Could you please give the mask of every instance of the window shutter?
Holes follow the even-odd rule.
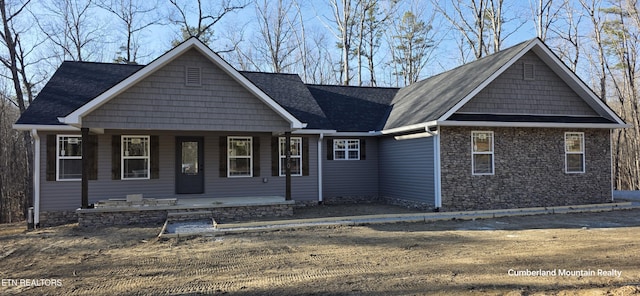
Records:
[[[279,137],[272,137],[271,140],[271,175],[274,176],[279,176],[279,164],[280,160],[279,149]]]
[[[89,153],[86,157],[91,161],[89,165],[90,169],[89,168],[89,173],[88,180],[97,180],[98,176],[97,177],[98,171],[98,137],[95,135],[89,135],[84,144],[88,145],[88,149]]]
[[[223,136],[220,136],[219,139],[219,176],[222,177],[226,178],[227,176],[227,137]]]
[[[333,160],[333,138],[326,138],[327,156],[327,160]]]
[[[260,138],[258,137],[253,137],[252,142],[253,140],[252,147],[253,167],[253,177],[259,177],[260,175]]]
[[[309,160],[310,156],[309,155],[309,138],[305,137],[301,137],[302,145],[302,175],[304,176],[308,176],[309,174]]]
[[[160,160],[159,153],[159,136],[155,135],[151,135],[153,136],[150,136],[150,178],[153,179],[159,179],[159,164]]]
[[[360,160],[366,160],[366,138],[360,138]]]
[[[121,136],[119,135],[113,135],[112,138],[112,180],[120,180],[121,178]]]
[[[47,135],[46,141],[46,153],[47,157],[46,162],[46,181],[56,181],[56,152],[57,138],[55,134],[52,135]],[[37,171],[33,173],[38,173]]]

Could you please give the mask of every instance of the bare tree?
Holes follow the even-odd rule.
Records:
[[[603,25],[604,21],[602,17],[600,8],[602,4],[602,0],[591,0],[591,2],[586,2],[589,0],[579,0],[586,13],[591,21],[591,25],[593,29],[592,35],[593,41],[597,51],[598,65],[598,75],[600,82],[599,88],[600,92],[600,99],[606,101],[607,96],[606,85],[607,78],[606,59],[605,50],[603,40]]]
[[[561,60],[566,61],[573,72],[576,72],[581,54],[581,41],[582,37],[580,28],[582,23],[583,14],[577,11],[572,1],[568,0],[564,0],[563,4],[557,9],[560,14],[564,13],[564,17],[558,16],[556,18],[556,22],[548,22],[549,26],[545,28],[545,39],[549,32],[559,39],[555,47],[557,53]],[[555,23],[562,21],[562,25],[555,25]]]
[[[568,5],[567,1],[560,2],[560,5],[553,5],[559,1],[549,0],[536,0],[535,4],[532,8],[537,37],[541,39],[542,41],[546,41],[548,33],[552,27],[558,20],[560,16],[562,10],[567,3]]]
[[[484,55],[486,46],[485,40],[486,30],[485,12],[487,0],[471,0],[467,3],[455,0],[451,0],[449,5],[453,11],[448,11],[447,6],[435,0],[432,0],[434,7],[444,18],[448,20],[451,24],[461,36],[465,44],[470,47],[476,59],[480,58]],[[467,60],[463,57],[463,61]]]
[[[616,130],[613,137],[615,150],[613,154],[615,185],[616,189],[636,190],[640,189],[640,134],[640,107],[638,77],[640,42],[640,13],[636,1],[626,0],[612,1],[610,7],[596,9],[605,14],[602,18],[596,17],[591,18],[598,20],[599,28],[594,28],[594,32],[600,32],[603,51],[606,55],[602,59],[608,78],[614,89],[614,94],[610,95],[617,99],[611,103],[625,121],[630,124],[632,128]],[[596,7],[588,6],[586,10],[595,16]]]
[[[201,40],[203,43],[211,45],[214,34],[213,27],[221,21],[224,17],[230,13],[238,11],[246,7],[251,3],[247,0],[229,0],[211,1],[216,3],[209,7],[205,7],[202,0],[197,0],[196,3],[195,13],[197,14],[196,23],[192,24],[190,21],[194,8],[190,7],[193,1],[169,0],[178,16],[174,14],[170,18],[171,22],[180,26],[181,34],[180,38],[176,39],[172,42],[174,46],[191,37],[195,37]],[[230,51],[234,49],[227,49],[223,51]],[[204,3],[212,3],[205,0]]]
[[[0,61],[10,74],[8,78],[12,81],[13,99],[6,91],[1,94],[2,113],[0,119],[2,123],[0,129],[7,129],[6,118],[16,118],[8,115],[14,113],[5,102],[11,102],[20,114],[26,110],[27,104],[33,100],[33,85],[27,76],[26,71],[27,64],[25,60],[26,53],[21,44],[20,37],[21,30],[15,27],[16,18],[23,14],[30,1],[28,0],[15,6],[10,6],[4,0],[0,0],[0,12],[3,27],[0,36],[9,56],[0,56]],[[10,140],[8,136],[0,137],[0,141],[9,141],[2,146],[8,143],[19,147],[11,152],[2,151],[7,154],[3,156],[18,162],[14,163],[16,170],[9,170],[8,164],[3,171],[2,175],[10,173],[14,174],[11,184],[19,184],[17,192],[13,190],[5,191],[7,182],[2,182],[0,189],[2,201],[10,201],[18,203],[24,215],[32,201],[31,196],[32,192],[31,183],[33,172],[31,167],[33,151],[31,144],[31,138],[29,132],[23,132],[21,141],[16,137]],[[6,132],[5,134],[15,136],[15,132]],[[27,94],[26,99],[23,85]]]
[[[119,47],[121,55],[116,58],[114,62],[123,63],[137,63],[140,47],[141,46],[139,33],[153,25],[161,24],[159,16],[150,14],[157,11],[157,0],[151,1],[121,0],[101,0],[97,5],[110,13],[120,21],[124,29],[125,40],[124,44]]]
[[[61,51],[58,55],[61,60],[71,59],[77,61],[94,60],[99,59],[95,55],[99,53],[99,49],[104,46],[103,42],[105,38],[102,29],[95,20],[94,8],[96,8],[92,0],[51,0],[48,2],[44,2],[42,11],[32,11],[40,29],[55,46],[55,49]]]
[[[361,1],[359,0],[354,1],[350,0],[329,0],[333,16],[337,31],[333,33],[339,41],[338,46],[341,50],[342,54],[341,55],[340,70],[341,80],[343,85],[350,85],[351,78],[350,69],[351,69],[350,64],[352,49],[352,43],[354,35],[354,31],[356,24],[356,18],[357,12],[360,8]]]
[[[256,0],[256,11],[260,36],[258,40],[254,45],[267,62],[271,71],[278,73],[283,72],[296,62],[294,59],[294,53],[296,49],[294,42],[295,29],[298,25],[297,20],[299,11],[293,10],[294,7],[290,1],[282,0],[273,1],[263,0],[262,1]]]

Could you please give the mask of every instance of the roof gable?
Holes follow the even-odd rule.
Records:
[[[600,116],[611,122],[610,127],[622,127],[627,125],[613,111],[596,96],[590,88],[562,63],[540,39],[535,38],[451,70],[413,84],[400,90],[393,101],[393,108],[385,127],[386,132],[421,126],[431,122],[435,125],[446,121],[498,77],[529,51],[533,51],[544,63]]]
[[[457,111],[456,114],[464,113],[471,114],[533,115],[572,116],[600,116],[597,112],[590,106],[566,83],[548,66],[538,56],[534,51],[529,51],[513,64]],[[525,66],[533,76],[524,78]]]
[[[220,68],[278,114],[290,124],[292,129],[299,129],[306,126],[271,98],[242,75],[205,45],[196,38],[192,37],[166,53],[138,71],[134,73],[63,118],[59,120],[66,124],[77,126],[81,125],[82,117],[88,114],[142,80],[191,49],[195,49],[201,53],[213,63]]]
[[[489,82],[491,76],[499,75],[502,66],[517,58],[519,53],[533,41],[529,41],[512,47],[494,54],[415,83],[401,89],[393,100],[393,108],[384,128],[391,129],[440,119],[468,96],[472,95]]]

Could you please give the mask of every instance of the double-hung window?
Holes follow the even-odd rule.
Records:
[[[290,147],[291,153],[290,158],[291,176],[302,176],[302,137],[290,137]],[[279,137],[279,176],[286,176],[286,139],[283,137]]]
[[[584,137],[584,133],[580,132],[565,132],[565,173],[585,173],[585,160]]]
[[[57,135],[57,167],[56,171],[57,175],[57,180],[81,180],[82,176],[82,137],[77,135]]]
[[[227,166],[228,168],[227,177],[252,177],[253,172],[252,141],[252,137],[228,137],[227,140],[228,155],[227,160],[228,161]]]
[[[494,134],[490,131],[472,131],[472,175],[494,175]]]
[[[121,159],[122,179],[150,179],[150,136],[122,136],[122,155]]]
[[[338,160],[360,160],[360,139],[334,139],[333,146],[333,159]]]

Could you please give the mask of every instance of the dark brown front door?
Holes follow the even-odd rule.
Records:
[[[176,137],[176,194],[193,194],[204,193],[204,162],[203,137]]]

